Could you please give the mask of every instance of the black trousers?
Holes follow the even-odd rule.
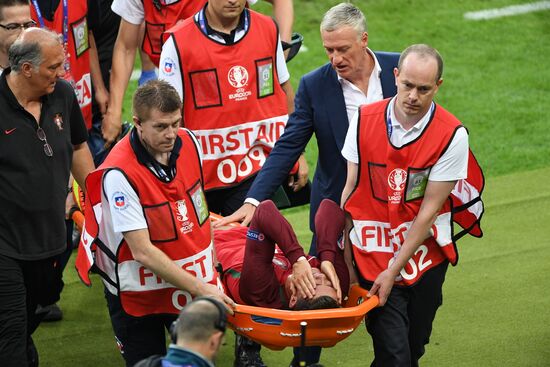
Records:
[[[418,366],[418,362],[424,353],[432,330],[432,326],[437,310],[442,303],[442,288],[449,262],[445,262],[425,272],[422,278],[412,287],[393,287],[386,304],[382,307],[373,310],[367,314],[366,322],[367,330],[372,337],[375,357],[370,367],[381,366],[385,367],[396,366]],[[361,282],[364,288],[369,289],[372,284]]]
[[[38,363],[31,337],[31,334],[35,331],[44,315],[35,315],[37,304],[44,305],[52,304],[59,300],[59,295],[63,286],[61,279],[61,270],[57,256],[41,260],[27,261],[14,259],[0,254],[0,367],[24,367]]]
[[[177,315],[153,315],[142,317],[133,317],[125,313],[120,302],[120,298],[105,290],[105,295],[117,345],[128,367],[132,367],[138,362],[152,355],[165,355],[167,351],[166,346],[165,330],[169,330],[172,323],[177,317]]]

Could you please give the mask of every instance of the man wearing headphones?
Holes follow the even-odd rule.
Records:
[[[172,339],[168,352],[165,357],[157,356],[152,356],[138,363],[135,367],[148,367],[163,366],[178,367],[183,366],[206,367],[214,366],[214,362],[220,347],[223,343],[227,322],[226,309],[220,302],[208,297],[198,297],[183,308],[177,320],[173,323],[170,331]]]

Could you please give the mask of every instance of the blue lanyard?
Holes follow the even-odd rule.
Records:
[[[68,0],[63,0],[62,5],[63,3],[63,24],[62,33],[63,37],[64,47],[67,48],[68,44]],[[44,17],[42,16],[40,8],[38,4],[37,0],[32,0],[32,3],[36,11],[39,23],[41,28],[45,28]]]
[[[208,32],[206,27],[205,8],[206,7],[202,8],[198,14],[198,20],[199,26],[201,30],[204,34],[208,36]],[[245,33],[248,29],[249,25],[248,13],[246,7],[243,11],[245,12],[244,17],[244,29]],[[35,1],[37,0],[32,0]]]

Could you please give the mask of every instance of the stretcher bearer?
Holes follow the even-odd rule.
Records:
[[[181,103],[177,92],[167,82],[151,81],[138,89],[133,100],[135,129],[116,145],[103,164],[89,176],[86,182],[88,190],[85,225],[76,265],[83,280],[89,284],[88,271],[92,268],[102,276],[110,315],[116,339],[128,367],[151,355],[166,353],[165,331],[175,319],[182,308],[196,296],[211,295],[230,305],[234,302],[225,295],[214,264],[215,256],[210,228],[209,213],[204,196],[199,151],[194,137],[188,130],[180,128],[181,116]]]
[[[458,119],[432,101],[442,82],[443,62],[439,52],[426,45],[412,45],[402,53],[397,67],[394,71],[397,88],[397,97],[361,107],[351,123],[342,153],[348,161],[348,175],[342,198],[345,210],[351,215],[352,222],[349,236],[361,284],[373,294],[379,294],[381,307],[369,313],[367,328],[373,339],[375,358],[372,366],[417,366],[428,342],[436,312],[442,301],[442,287],[449,262],[454,265],[459,260],[452,229],[453,219],[473,235],[480,236],[479,220],[484,209],[479,197],[483,187],[483,177],[481,171],[469,149],[467,132]]]
[[[159,66],[159,77],[175,86],[183,100],[184,110],[183,125],[195,133],[202,149],[206,196],[211,211],[225,215],[231,214],[241,205],[254,178],[277,140],[283,133],[294,100],[276,23],[270,18],[245,8],[246,0],[212,0],[192,17],[177,25],[169,31],[169,37],[164,45]]]

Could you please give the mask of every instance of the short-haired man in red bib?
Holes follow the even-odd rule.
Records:
[[[483,209],[480,197],[483,185],[482,173],[468,147],[468,135],[460,120],[432,101],[442,82],[443,60],[437,51],[428,45],[412,45],[402,53],[397,67],[394,71],[397,88],[396,97],[361,107],[351,123],[342,153],[348,161],[348,175],[341,201],[351,218],[349,237],[361,285],[379,296],[381,307],[370,312],[367,328],[373,339],[375,359],[371,366],[417,366],[428,342],[436,312],[442,301],[442,288],[448,264],[456,264],[458,257],[453,230],[453,220],[475,236],[481,236],[479,222]],[[468,208],[464,213],[458,208]]]

